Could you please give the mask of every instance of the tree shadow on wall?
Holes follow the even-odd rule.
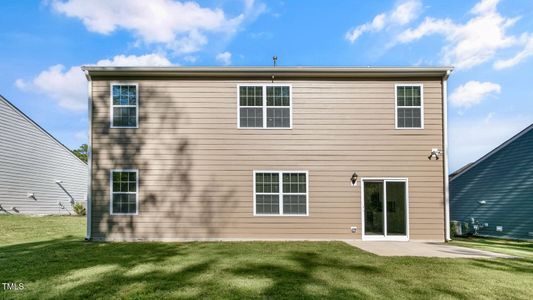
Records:
[[[107,103],[102,101],[93,103],[93,115],[102,122],[93,122],[93,184],[92,188],[93,226],[93,237],[98,238],[132,239],[195,238],[216,237],[222,224],[213,222],[219,209],[227,211],[237,204],[233,200],[235,192],[234,188],[226,188],[218,183],[204,180],[197,181],[193,178],[194,166],[194,146],[185,129],[188,122],[185,109],[180,105],[180,97],[170,93],[161,91],[141,83],[139,106],[139,128],[109,128]],[[122,216],[110,215],[110,169],[139,169],[139,197],[138,216]],[[103,91],[94,98],[106,98],[110,91]],[[207,178],[213,178],[217,174],[209,174]]]

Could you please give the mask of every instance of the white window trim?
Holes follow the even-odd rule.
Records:
[[[138,169],[113,169],[111,170],[110,171],[110,202],[109,200],[110,206],[110,214],[113,215],[138,215],[139,207],[139,178]],[[113,186],[113,173],[115,173],[116,172],[135,172],[136,174],[136,192],[121,192],[119,193],[131,194],[135,194],[136,196],[136,209],[135,213],[114,213],[113,210],[113,193],[114,195]]]
[[[366,177],[361,179],[361,201],[360,199],[361,207],[361,236],[363,241],[383,241],[381,240],[390,241],[409,241],[410,235],[410,229],[409,222],[410,224],[409,203],[409,185],[408,178],[399,178],[377,177]],[[364,181],[383,181],[384,185],[384,189],[386,189],[386,182],[405,182],[406,188],[406,236],[387,236],[386,233],[387,228],[384,220],[384,235],[379,235],[365,236],[365,225],[364,190]],[[385,190],[384,199],[384,212],[387,208],[386,203],[386,192]]]
[[[424,129],[424,88],[422,83],[397,83],[394,88],[395,90],[394,92],[395,96],[394,100],[395,106],[395,129],[404,130],[419,130]],[[421,110],[421,126],[419,127],[398,127],[398,94],[397,96],[398,87],[420,87],[421,99],[421,105],[419,106],[401,106],[401,108],[420,108]]]
[[[138,83],[132,82],[111,82],[110,85],[110,128],[139,128],[139,87]],[[130,86],[135,86],[136,88],[136,105],[114,105],[113,102],[113,87],[116,86],[125,86],[123,85]],[[113,123],[113,108],[116,107],[135,107],[136,109],[136,126],[114,126]]]
[[[288,130],[293,128],[293,105],[292,88],[292,84],[278,83],[244,83],[240,84],[237,84],[237,129],[257,129],[280,130]],[[263,127],[241,127],[240,124],[240,87],[247,87],[250,86],[259,86],[263,87],[263,103],[262,107],[263,111]],[[277,86],[281,87],[285,86],[289,87],[289,116],[290,118],[289,123],[289,127],[267,127],[267,100],[266,96],[267,94],[266,87],[268,87]],[[243,106],[246,107],[254,108],[258,108],[261,106]],[[276,106],[279,108],[287,108],[287,106]]]
[[[310,209],[309,204],[309,195],[310,191],[309,184],[309,173],[307,170],[297,171],[289,170],[291,171],[283,171],[275,170],[277,171],[267,170],[254,170],[253,173],[253,216],[264,217],[304,217],[309,216]],[[256,173],[278,173],[280,178],[279,185],[279,203],[280,205],[279,214],[256,214]],[[283,173],[306,173],[306,193],[291,193],[291,195],[306,195],[306,214],[283,214]],[[263,193],[266,194],[276,194],[274,193]]]

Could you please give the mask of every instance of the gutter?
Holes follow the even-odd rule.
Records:
[[[443,102],[443,138],[444,156],[443,154],[444,162],[444,195],[445,217],[445,241],[451,241],[450,226],[450,216],[449,193],[449,178],[448,174],[449,170],[448,161],[448,134],[447,103],[448,99],[447,94],[447,88],[448,90],[447,81],[449,76],[452,70],[448,70],[443,78],[442,84]]]
[[[125,67],[83,66],[82,69],[90,74],[93,78],[98,77],[114,77],[118,76],[129,77],[187,77],[196,78],[200,77],[219,78],[237,78],[241,77],[248,78],[271,78],[272,74],[279,78],[354,78],[371,77],[375,78],[406,77],[422,77],[443,78],[452,67],[311,67],[307,66],[293,67],[189,67]]]
[[[86,215],[87,219],[86,226],[86,236],[85,240],[89,241],[92,237],[92,82],[91,77],[88,71],[84,69],[84,72],[88,82],[88,113],[89,127],[88,134],[89,132],[88,142],[88,174],[89,172],[88,180],[88,187],[86,207]]]

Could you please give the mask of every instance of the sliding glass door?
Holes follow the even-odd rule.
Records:
[[[407,240],[408,236],[408,210],[407,187],[407,180],[403,179],[363,179],[363,204],[363,239],[378,240]]]

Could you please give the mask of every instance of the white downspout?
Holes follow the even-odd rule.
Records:
[[[449,193],[449,181],[448,152],[448,134],[447,103],[447,81],[450,74],[452,70],[448,70],[443,78],[443,119],[444,151],[443,160],[444,166],[444,183],[445,217],[445,237],[446,241],[451,241],[450,228],[450,216]]]
[[[88,71],[84,69],[84,72],[88,81],[88,118],[89,122],[88,139],[88,183],[87,200],[86,215],[87,219],[86,223],[86,240],[90,240],[92,236],[92,81]]]

